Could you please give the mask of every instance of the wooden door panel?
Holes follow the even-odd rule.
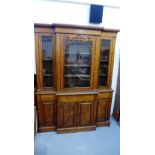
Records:
[[[105,121],[109,119],[109,113],[110,115],[109,111],[110,113],[109,106],[109,101],[105,100],[99,100],[98,105],[97,121],[98,122],[100,122]]]
[[[62,112],[63,124],[62,122],[63,126],[64,127],[71,127],[76,126],[76,118],[77,112],[76,107],[76,103],[65,103],[63,104],[62,105]]]
[[[85,126],[93,124],[92,123],[93,110],[92,112],[93,108],[92,110],[93,106],[92,108],[93,104],[94,103],[79,103],[79,126]]]
[[[51,126],[55,125],[55,116],[54,118],[55,110],[55,104],[53,103],[44,103],[44,117],[45,125],[47,126]]]
[[[55,111],[56,107],[55,102],[46,102],[42,103],[39,103],[38,106],[38,118],[39,126],[43,126],[41,127],[46,126],[51,127],[56,125],[56,120]]]

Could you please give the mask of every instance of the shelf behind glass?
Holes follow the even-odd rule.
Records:
[[[108,68],[108,65],[100,65],[100,68]]]
[[[78,64],[65,64],[65,67],[90,67],[90,65]]]
[[[44,87],[51,87],[52,85],[53,78],[50,76],[43,76],[43,81]]]
[[[90,77],[90,75],[82,74],[65,74],[64,77]]]
[[[43,76],[54,76],[51,74],[43,74]]]
[[[64,45],[65,43],[64,62],[64,87],[69,88],[75,87],[73,88],[82,87],[90,87],[90,69],[91,63],[92,43],[91,41],[75,40],[65,40]]]
[[[89,54],[90,55],[92,53],[79,52],[81,53],[75,52],[65,52],[65,54],[74,54],[78,55],[79,54],[80,55],[85,54]]]
[[[53,59],[49,58],[44,58],[43,61],[53,61]]]
[[[102,62],[108,62],[108,60],[104,59],[99,60]]]
[[[90,76],[90,67],[86,66],[88,67],[84,66],[68,66],[70,67],[66,66],[65,67],[65,73],[64,71],[65,75],[69,75],[67,74],[72,75],[72,74],[75,75],[85,75]]]
[[[100,74],[100,76],[108,76],[105,74]]]
[[[76,76],[78,77],[65,77],[65,86],[66,88],[70,88],[75,87],[73,88],[80,87],[89,87],[90,83],[89,84],[90,80],[90,77],[80,77]]]

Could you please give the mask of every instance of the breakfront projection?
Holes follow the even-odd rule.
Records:
[[[105,126],[110,125],[110,120],[109,120],[112,96],[113,90],[111,89],[114,55],[116,34],[120,30],[107,29],[96,27],[90,27],[73,25],[55,24],[48,25],[44,24],[34,24],[36,63],[36,67],[37,85],[36,92],[38,115],[38,132],[49,131],[56,131],[60,133],[82,131],[91,130],[95,130],[97,126]]]

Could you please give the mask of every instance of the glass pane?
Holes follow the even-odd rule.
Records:
[[[68,88],[75,87],[89,87],[90,85],[90,70],[91,58],[91,54],[92,42],[90,41],[71,40],[65,40],[65,53],[64,60],[65,58],[64,65],[64,87]]]
[[[110,45],[111,41],[109,40],[107,40],[103,39],[101,44],[100,57],[100,65],[99,80],[99,86],[106,86],[107,83],[108,71],[109,55],[110,51]]]
[[[42,36],[42,51],[43,57],[42,55],[43,61],[42,59],[43,63],[42,63],[43,65],[43,87],[53,87],[53,47],[52,49],[53,45],[52,36]]]

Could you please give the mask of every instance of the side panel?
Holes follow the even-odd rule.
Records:
[[[40,76],[41,71],[40,68],[41,70],[40,65],[40,59],[39,44],[39,33],[35,33],[35,52],[36,66],[36,73],[37,77],[36,75],[37,79],[37,89],[40,89],[42,84],[42,83],[41,74]]]

